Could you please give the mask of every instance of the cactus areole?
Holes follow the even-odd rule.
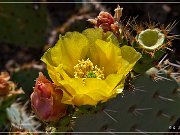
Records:
[[[159,29],[147,29],[145,30],[140,32],[139,36],[138,36],[137,40],[141,48],[151,51],[152,51],[159,48],[163,45],[165,37],[166,36],[162,33],[161,33]]]

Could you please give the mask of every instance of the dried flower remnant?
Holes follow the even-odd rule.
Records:
[[[9,87],[10,89],[10,83],[8,81],[10,78],[9,74],[6,72],[1,72],[0,79],[0,96],[4,96],[8,94],[10,90]]]
[[[122,15],[122,12],[123,8],[120,8],[119,4],[115,10],[114,9],[115,13],[114,18],[116,22],[119,22]]]
[[[9,82],[10,76],[8,72],[1,72],[0,77],[0,96],[4,96],[2,97],[14,95],[21,94],[23,93],[23,90],[21,89],[16,89],[16,84],[14,82],[10,81]]]

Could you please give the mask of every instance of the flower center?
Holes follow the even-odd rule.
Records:
[[[78,64],[74,66],[74,71],[75,69],[74,76],[76,78],[84,78],[82,79],[91,78],[104,79],[104,72],[103,74],[104,68],[101,69],[96,66],[98,65],[94,66],[93,64],[89,59],[88,57],[88,59],[84,61],[85,60],[80,61],[79,59],[78,61],[79,63]]]

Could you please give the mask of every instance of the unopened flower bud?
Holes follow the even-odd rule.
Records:
[[[107,12],[101,11],[97,17],[98,18],[93,19],[89,19],[90,22],[94,25],[95,25],[96,28],[101,28],[105,31],[103,32],[111,31],[115,33],[116,35],[117,31],[118,33],[119,27],[117,23],[111,14]]]
[[[115,22],[114,19],[111,14],[107,12],[101,11],[99,14],[98,18],[97,16],[97,26],[99,26],[105,23],[110,25],[114,23]]]
[[[61,89],[56,88],[56,86],[49,81],[42,73],[40,73],[38,79],[37,77],[36,83],[34,88],[34,92],[31,95],[31,104],[32,108],[36,114],[41,120],[48,121],[55,121],[59,119],[65,115],[66,111],[66,105],[61,103],[61,98],[62,100],[63,93]]]

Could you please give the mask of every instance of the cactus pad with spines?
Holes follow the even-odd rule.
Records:
[[[172,79],[172,81],[164,80],[157,82],[153,81],[148,75],[142,75],[137,78],[133,83],[135,87],[134,91],[129,91],[125,90],[123,97],[120,94],[117,98],[110,100],[112,101],[107,102],[107,106],[101,111],[95,114],[82,115],[76,120],[76,124],[74,130],[74,131],[83,132],[127,132],[131,131],[140,132],[163,132],[168,131],[169,126],[172,126],[175,122],[180,116],[180,97],[177,90],[179,87],[178,83]]]

